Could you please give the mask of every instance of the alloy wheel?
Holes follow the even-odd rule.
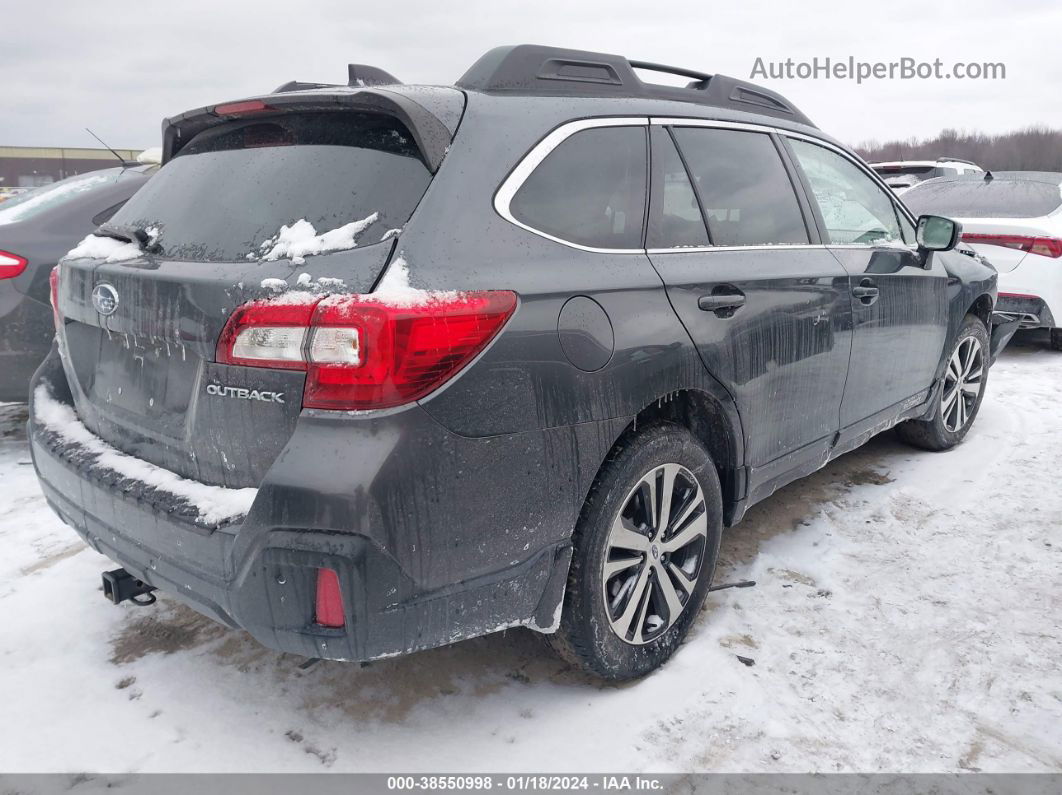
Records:
[[[977,338],[970,336],[960,341],[949,362],[945,375],[944,385],[941,395],[941,416],[946,430],[953,433],[960,431],[968,423],[983,385],[984,365],[983,346]]]
[[[688,469],[676,463],[668,463],[656,467],[644,475],[628,494],[614,520],[606,543],[602,576],[605,605],[611,629],[618,637],[633,645],[646,644],[660,637],[676,622],[690,599],[701,575],[708,529],[705,500],[700,484]]]

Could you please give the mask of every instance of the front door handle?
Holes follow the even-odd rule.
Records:
[[[876,302],[879,296],[879,289],[872,280],[868,278],[861,279],[860,284],[852,288],[852,295],[860,301],[864,306],[869,306]]]
[[[728,317],[746,303],[746,296],[734,287],[734,292],[714,292],[707,295],[703,295],[698,298],[698,308],[704,311],[711,311],[722,317]]]

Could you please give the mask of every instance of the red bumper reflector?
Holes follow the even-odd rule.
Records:
[[[342,594],[337,573],[330,569],[319,569],[317,578],[315,619],[317,624],[325,627],[342,628],[345,624]]]
[[[62,318],[59,311],[59,288],[60,266],[56,265],[52,269],[49,276],[50,294],[50,301],[53,312],[53,320],[56,330],[59,331],[62,325]]]

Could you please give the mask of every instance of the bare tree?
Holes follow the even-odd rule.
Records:
[[[1062,171],[1062,131],[1038,125],[999,135],[944,129],[935,138],[898,140],[885,142],[867,141],[855,147],[857,152],[869,162],[900,160],[935,160],[942,157],[959,158],[972,161],[989,170],[1025,170]]]

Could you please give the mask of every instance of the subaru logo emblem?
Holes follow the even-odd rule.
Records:
[[[92,293],[92,299],[93,305],[99,314],[106,316],[112,315],[116,311],[119,301],[119,297],[114,287],[105,283],[96,286]]]

